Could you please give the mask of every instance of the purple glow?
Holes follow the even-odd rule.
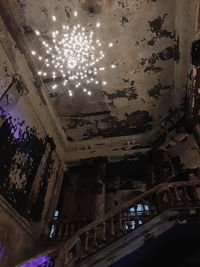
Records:
[[[20,124],[20,120],[16,114],[14,112],[10,111],[11,112],[4,110],[0,105],[0,117],[7,120],[8,124],[9,124],[10,130],[12,135],[16,140],[20,138],[20,134],[23,132],[23,128],[25,128],[25,127],[21,122]]]
[[[45,264],[50,264],[51,262],[51,260],[49,256],[47,255],[42,255],[37,257],[33,259],[30,259],[32,260],[26,262],[25,264],[19,266],[22,267],[33,267],[42,266],[42,264],[47,263]]]
[[[5,251],[5,247],[0,241],[0,261],[2,259]]]

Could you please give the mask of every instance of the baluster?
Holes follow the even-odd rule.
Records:
[[[57,221],[55,224],[55,229],[54,234],[55,232],[54,239],[57,239],[59,237],[60,225]]]
[[[142,219],[144,222],[148,220],[149,218],[149,214],[150,216],[149,212],[150,211],[146,209],[146,205],[147,206],[149,207],[150,206],[146,203],[147,202],[143,200],[142,202],[143,212],[143,217],[142,215],[143,218]]]
[[[137,204],[134,206],[135,214],[134,218],[135,228],[139,225],[139,221],[140,219],[138,215],[138,211],[137,208],[138,208]]]
[[[76,244],[76,254],[75,257],[76,255],[76,260],[80,259],[81,255],[81,242],[80,237]]]
[[[169,203],[169,207],[174,207],[174,202],[171,189],[172,188],[168,188],[167,193],[168,201]]]
[[[88,251],[88,246],[89,236],[89,232],[86,232],[85,234],[85,238],[84,251]]]
[[[127,230],[127,229],[126,226],[127,228],[126,221],[124,218],[122,221],[123,232],[126,232]]]
[[[97,232],[98,228],[96,227],[94,228],[93,239],[93,246],[96,247],[97,247],[98,243],[97,242]]]
[[[181,201],[181,199],[180,199],[177,186],[174,186],[175,197],[176,205],[178,205],[178,207]]]
[[[111,221],[111,234],[114,238],[115,234],[114,223],[114,218],[112,218]]]
[[[72,221],[71,226],[71,233],[69,234],[73,235],[74,233],[74,223]]]
[[[53,238],[54,238],[55,228],[54,223],[50,222],[48,225],[49,230],[48,233],[48,237]],[[52,234],[51,234],[53,226],[54,226],[54,230]]]
[[[67,237],[69,234],[69,223],[67,220],[65,223],[65,228],[64,237]]]
[[[128,207],[127,212],[127,225],[129,231],[131,228],[130,215],[130,210]]]
[[[59,239],[62,239],[64,234],[63,231],[64,227],[64,223],[63,222],[59,222],[59,230],[58,235]]]
[[[200,198],[199,200],[197,189],[198,188],[194,185],[192,185],[191,187],[192,191],[191,189],[192,193],[192,197],[194,201],[195,204],[199,204]]]
[[[120,215],[120,214],[116,216],[115,219],[115,236],[117,237],[120,231],[121,231],[120,227],[121,223],[120,220],[121,222]]]
[[[119,229],[120,231],[124,231],[124,226],[122,220],[122,213],[120,213],[119,216]]]
[[[168,200],[168,190],[166,189],[164,189],[158,193],[159,195],[159,203],[160,201],[159,206],[160,204],[159,210],[164,211],[162,210],[166,210],[166,207],[167,209],[169,203]]]
[[[191,202],[191,200],[188,194],[187,186],[185,185],[183,185],[183,192],[185,199],[187,203],[190,202]]]
[[[155,195],[156,200],[155,198],[156,204],[156,211],[158,214],[161,208],[160,194],[158,191]]]
[[[104,223],[106,222],[102,223],[102,241],[106,241],[106,223]]]
[[[146,209],[145,208],[145,202],[143,201],[141,202],[143,211],[142,212],[142,220],[144,223],[147,219],[148,221],[148,214]]]

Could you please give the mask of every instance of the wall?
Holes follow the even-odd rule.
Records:
[[[192,174],[200,178],[200,152],[197,144],[195,139],[194,139],[193,135],[187,135],[182,141],[175,144],[175,146],[171,147],[168,152],[166,156],[171,162],[171,164],[173,168],[173,175],[177,177],[175,178],[181,180],[189,179],[189,175]]]
[[[13,210],[11,214],[8,208],[0,209],[0,232],[1,242],[5,248],[5,252],[0,259],[0,265],[7,267],[12,266],[11,261],[20,261],[29,255],[27,250],[34,252],[34,235],[31,236],[24,232],[21,225],[17,223],[16,216],[20,216],[18,221],[25,221],[28,228],[32,228],[36,232],[38,237],[42,234],[46,222],[52,218],[53,212],[56,206],[61,184],[63,172],[63,144],[55,120],[56,119],[52,108],[44,91],[44,86],[39,89],[27,62],[26,54],[22,53],[18,46],[11,37],[0,17],[0,120],[0,194],[7,202]],[[55,195],[53,202],[52,197],[53,190]]]
[[[128,201],[134,198],[145,191],[147,187],[152,185],[153,181],[152,179],[153,175],[153,171],[152,167],[151,162],[146,159],[146,160],[129,161],[125,161],[114,163],[107,164],[106,179],[106,213],[113,209],[127,201]]]
[[[38,233],[33,232],[32,225],[25,220],[7,203],[5,201],[1,196],[0,199],[0,267],[12,267],[16,264],[22,261],[22,259],[26,259],[32,256],[37,253],[38,243]]]
[[[95,166],[87,165],[78,167],[70,168],[69,167],[69,171],[65,174],[65,182],[63,186],[63,194],[61,202],[60,200],[61,217],[74,221],[79,221],[85,219],[90,222],[93,218],[96,186],[96,182],[97,172]]]

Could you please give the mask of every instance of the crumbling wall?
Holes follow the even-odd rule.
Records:
[[[0,104],[0,115],[1,119],[0,130],[0,188],[1,194],[21,215],[38,222],[41,220],[45,197],[50,179],[53,179],[52,174],[56,172],[55,167],[55,161],[60,160],[54,155],[56,147],[54,140],[44,130],[42,125],[34,111],[34,107],[28,98],[29,90],[28,85],[25,85],[22,76],[14,72],[2,47],[1,46],[0,73],[1,93]]]
[[[10,267],[17,263],[34,254],[36,242],[43,231],[47,221],[51,219],[56,205],[62,179],[63,166],[62,159],[63,152],[53,120],[53,113],[47,98],[39,93],[39,89],[31,72],[25,56],[19,51],[18,47],[9,34],[7,29],[0,18],[0,29],[1,33],[0,40],[0,141],[0,196],[2,200],[0,203],[0,265],[3,267]],[[53,202],[52,197],[53,191],[57,193]]]

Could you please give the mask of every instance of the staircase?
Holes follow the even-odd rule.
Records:
[[[149,238],[148,233],[154,229],[154,236],[158,235],[174,226],[175,224],[192,220],[198,222],[200,219],[199,215],[200,207],[200,182],[184,182],[164,183],[155,187],[136,198],[130,201],[125,203],[120,207],[106,214],[103,219],[94,222],[82,228],[70,237],[74,228],[68,227],[66,221],[61,221],[55,223],[55,231],[48,243],[55,242],[60,243],[60,247],[58,246],[54,249],[48,250],[41,254],[23,263],[16,266],[19,267],[41,266],[50,267],[86,266],[108,266],[132,251],[143,245],[143,243],[137,241],[140,239],[144,240],[145,232],[147,240]],[[159,230],[155,230],[157,225],[160,225]],[[115,257],[111,254],[115,253]]]

